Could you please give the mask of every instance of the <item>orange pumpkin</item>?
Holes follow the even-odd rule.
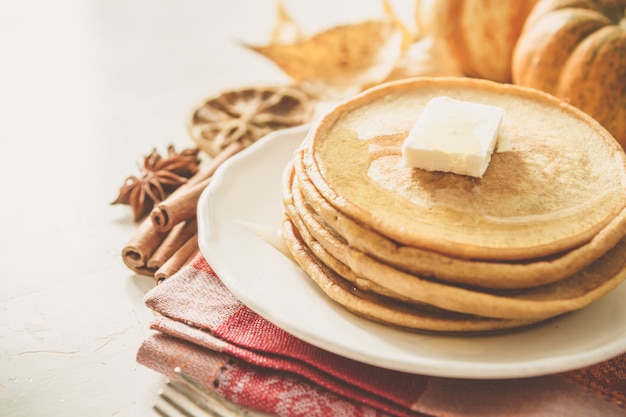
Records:
[[[426,34],[443,39],[452,56],[458,61],[460,69],[468,76],[487,79],[500,82],[510,82],[512,78],[511,73],[511,55],[525,19],[537,0],[417,0],[416,16],[418,28]]]
[[[539,89],[564,99],[591,115],[599,122],[626,148],[626,0],[539,0],[527,19],[514,51],[512,61],[513,82],[519,84]]]

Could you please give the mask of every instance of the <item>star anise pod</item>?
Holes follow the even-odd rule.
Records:
[[[117,198],[111,204],[129,204],[134,212],[134,221],[138,221],[153,209],[154,204],[163,200],[177,188],[198,172],[200,161],[198,157],[199,148],[186,149],[180,152],[176,152],[173,145],[167,147],[167,156],[163,157],[154,149],[149,155],[145,156],[143,165],[138,176],[129,176],[121,187]]]

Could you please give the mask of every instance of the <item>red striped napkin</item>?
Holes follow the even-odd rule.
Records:
[[[148,307],[158,313],[151,327],[155,332],[143,342],[137,354],[138,362],[175,380],[174,368],[179,367],[210,390],[238,404],[279,416],[289,417],[364,416],[435,416],[439,417],[530,416],[536,417],[565,416],[626,416],[626,353],[598,365],[570,372],[540,377],[506,380],[468,380],[423,376],[384,369],[354,361],[328,352],[299,340],[255,314],[231,295],[202,256],[198,255],[192,263],[148,293],[145,300]]]

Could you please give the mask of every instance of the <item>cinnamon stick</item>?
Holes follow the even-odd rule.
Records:
[[[170,277],[193,259],[199,250],[198,243],[197,232],[185,242],[154,274],[154,279],[157,284]]]
[[[209,161],[203,169],[191,178],[183,185],[152,209],[150,217],[156,230],[163,232],[167,232],[175,225],[196,215],[196,206],[202,192],[209,183],[211,178],[219,166],[229,158],[243,149],[244,145],[237,141],[230,144],[213,159]]]
[[[155,271],[150,269],[147,265],[148,260],[168,234],[157,230],[153,226],[151,219],[148,216],[138,227],[134,234],[123,248],[122,253],[122,257],[123,261],[127,267],[138,274],[152,276]]]
[[[156,272],[167,260],[171,258],[178,249],[192,236],[197,233],[197,220],[195,216],[185,221],[180,223],[173,227],[160,245],[148,260],[146,265],[148,269]]]
[[[208,185],[212,177],[210,177],[190,187],[186,187],[181,193],[173,194],[155,206],[150,213],[151,220],[155,229],[164,232],[168,231],[178,224],[196,216],[196,208],[201,194]]]

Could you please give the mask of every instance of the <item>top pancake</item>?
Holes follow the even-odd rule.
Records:
[[[522,87],[466,78],[420,78],[391,83],[372,89],[341,104],[326,114],[312,130],[302,146],[304,163],[309,177],[322,196],[338,210],[379,233],[400,243],[458,257],[473,259],[512,260],[530,259],[563,252],[588,242],[626,207],[626,155],[612,136],[589,116],[549,95]],[[499,106],[506,110],[502,133],[510,140],[512,151],[493,154],[489,167],[482,178],[404,167],[401,157],[402,142],[430,98],[445,95],[456,99]]]

